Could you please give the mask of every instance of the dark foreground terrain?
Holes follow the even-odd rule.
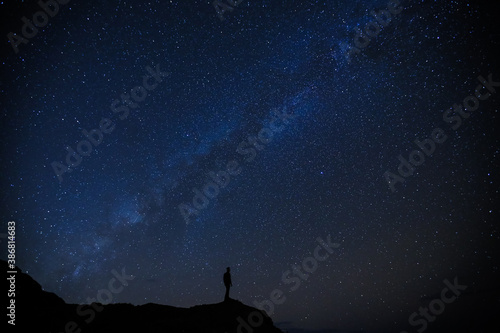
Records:
[[[68,333],[99,332],[178,332],[188,333],[195,332],[220,333],[230,332],[247,333],[282,333],[263,312],[235,300],[214,304],[200,305],[189,308],[181,308],[150,303],[145,305],[135,306],[131,304],[112,304],[104,305],[97,303],[89,305],[68,304],[54,293],[43,291],[40,284],[16,267],[15,286],[15,325],[8,325],[8,331]],[[8,271],[6,261],[0,261],[4,271]],[[10,287],[9,279],[7,280],[7,291]]]

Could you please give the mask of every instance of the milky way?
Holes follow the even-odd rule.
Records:
[[[417,331],[408,321],[410,315],[435,297],[455,277],[472,291],[495,290],[499,275],[498,186],[499,144],[497,132],[500,88],[477,78],[499,82],[497,10],[488,4],[450,1],[401,1],[400,6],[389,1],[248,1],[218,15],[211,1],[89,2],[60,4],[58,12],[24,42],[14,47],[7,34],[23,35],[23,16],[31,20],[40,7],[37,3],[0,4],[3,31],[1,89],[2,120],[1,173],[3,234],[9,220],[17,224],[17,264],[44,287],[71,303],[84,302],[106,286],[115,269],[136,276],[122,292],[114,295],[113,302],[144,304],[150,302],[186,307],[223,300],[222,273],[230,265],[233,279],[232,297],[250,305],[262,304],[276,288],[283,292],[284,302],[274,305],[272,319],[281,328],[393,331]],[[397,172],[402,159],[409,160],[419,141],[431,138],[434,128],[441,128],[447,141],[434,143],[435,150],[407,176]],[[474,93],[479,84],[481,94],[491,94],[454,129],[442,114]],[[453,303],[466,309],[476,302],[464,295]],[[315,249],[328,239],[339,247],[322,249],[313,261]],[[385,172],[401,177],[392,191]],[[448,316],[457,316],[447,305]]]

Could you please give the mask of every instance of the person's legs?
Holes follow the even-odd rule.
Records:
[[[226,286],[226,291],[225,295],[224,300],[225,301],[229,300],[229,292],[230,286]]]

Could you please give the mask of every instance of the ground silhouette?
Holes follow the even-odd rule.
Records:
[[[15,326],[9,325],[9,331],[29,332],[77,333],[141,332],[196,333],[200,332],[215,333],[283,333],[274,326],[272,320],[264,312],[232,299],[222,303],[198,305],[188,308],[182,308],[151,303],[138,306],[130,304],[114,304],[102,305],[98,303],[94,306],[103,307],[102,312],[95,312],[95,316],[87,323],[90,316],[85,317],[78,315],[76,311],[79,304],[68,304],[54,293],[44,291],[39,283],[16,267],[17,273],[15,277]],[[0,260],[0,264],[4,271],[8,271],[7,264],[4,260]],[[252,324],[262,318],[259,325],[251,326],[248,319],[250,314]]]

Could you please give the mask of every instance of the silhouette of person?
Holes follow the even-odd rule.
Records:
[[[225,297],[224,296],[224,301],[228,301],[229,299],[229,291],[231,286],[232,288],[232,284],[230,271],[230,267],[227,267],[227,269],[226,273],[224,273],[223,277],[223,281],[226,288]]]

